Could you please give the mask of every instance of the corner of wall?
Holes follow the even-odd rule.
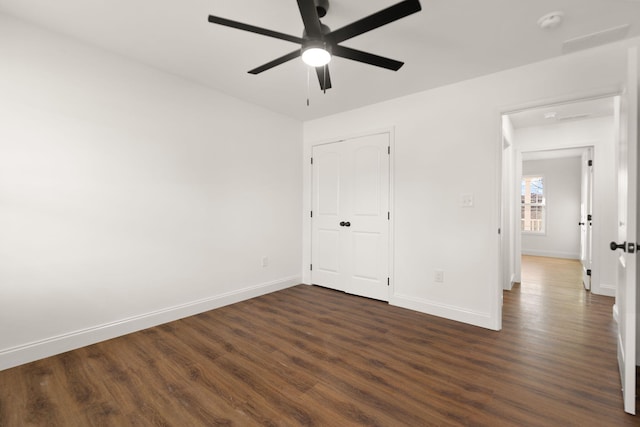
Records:
[[[300,277],[296,276],[281,279],[202,299],[156,311],[139,315],[125,319],[80,330],[11,348],[0,350],[0,370],[8,369],[17,366],[100,342],[187,317],[291,287],[300,284]]]
[[[500,328],[496,326],[496,321],[490,313],[479,312],[434,302],[421,298],[411,296],[395,294],[391,296],[389,304],[435,316],[444,318],[492,330],[499,330]]]

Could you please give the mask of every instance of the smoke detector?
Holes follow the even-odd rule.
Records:
[[[555,11],[547,14],[541,17],[537,22],[538,25],[541,29],[546,30],[556,28],[561,25],[564,16],[564,12],[560,11]]]

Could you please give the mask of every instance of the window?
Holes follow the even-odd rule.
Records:
[[[544,179],[540,176],[527,176],[522,178],[521,189],[521,231],[531,233],[539,233],[541,234],[545,232],[545,217],[546,206],[544,190]]]

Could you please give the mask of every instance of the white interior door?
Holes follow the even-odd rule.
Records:
[[[581,202],[581,209],[579,225],[581,230],[580,259],[582,264],[583,282],[585,289],[590,290],[591,286],[592,250],[592,211],[593,205],[592,201],[593,183],[593,148],[586,148],[582,155]]]
[[[617,242],[611,242],[612,250],[618,250],[616,308],[618,315],[618,358],[624,402],[624,411],[635,415],[636,346],[637,290],[636,272],[637,232],[636,226],[637,216],[637,163],[638,81],[638,59],[636,48],[629,50],[629,65],[626,89],[620,99],[620,132],[618,140],[618,231]]]
[[[344,291],[344,277],[345,263],[343,251],[343,243],[344,237],[340,225],[343,207],[342,194],[343,171],[344,167],[343,150],[341,144],[328,144],[313,147],[312,206],[312,260],[311,271],[312,283]]]
[[[311,283],[367,297],[388,301],[389,281],[389,134],[377,134],[330,144],[321,145],[313,147],[312,256]]]

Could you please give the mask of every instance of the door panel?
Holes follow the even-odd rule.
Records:
[[[359,232],[352,232],[353,240],[353,279],[381,280],[380,273],[378,266],[380,239],[379,233]]]
[[[592,220],[589,219],[592,214],[593,175],[593,166],[589,163],[593,161],[593,148],[587,148],[582,155],[581,203],[580,216],[580,258],[582,266],[583,283],[586,290],[591,290],[591,276],[588,274],[592,267]]]
[[[348,281],[348,285],[346,292],[371,298],[382,300],[388,300],[388,264],[380,260],[387,260],[388,252],[388,240],[384,233],[368,232],[352,232],[353,239],[352,268]]]
[[[312,242],[312,283],[367,297],[388,301],[389,253],[389,134],[378,134],[348,140],[344,142],[315,146],[313,150],[313,191]]]
[[[616,307],[618,311],[618,358],[625,411],[635,415],[636,368],[636,329],[637,305],[636,254],[635,247],[638,240],[636,225],[637,216],[637,148],[638,80],[638,62],[637,49],[629,49],[628,77],[625,91],[620,100],[620,126],[617,161],[618,165],[618,243],[633,244],[633,250],[618,250]]]
[[[313,196],[312,207],[313,211],[312,224],[312,283],[316,283],[339,290],[344,290],[344,279],[341,264],[342,237],[339,222],[339,217],[341,205],[341,154],[338,147],[329,145],[320,150],[314,150],[314,160],[312,181],[313,187]]]
[[[354,155],[354,199],[353,214],[359,216],[380,216],[380,193],[381,189],[380,182],[382,173],[381,156],[379,148],[374,146],[367,146],[356,149]]]
[[[389,156],[388,151],[389,143],[388,134],[378,134],[349,141],[349,162],[352,166],[351,189],[349,200],[351,224],[348,237],[352,249],[345,288],[346,292],[377,299],[388,300],[389,252]]]
[[[315,160],[317,164],[314,169],[318,169],[316,176],[317,182],[317,208],[315,209],[319,215],[324,216],[329,215],[335,217],[338,215],[340,192],[339,186],[340,182],[340,162],[339,153],[335,152],[327,152],[319,155]]]
[[[317,234],[319,255],[318,256],[316,266],[317,271],[323,271],[331,273],[339,273],[339,262],[340,240],[339,232],[335,230],[326,230],[320,229]]]

